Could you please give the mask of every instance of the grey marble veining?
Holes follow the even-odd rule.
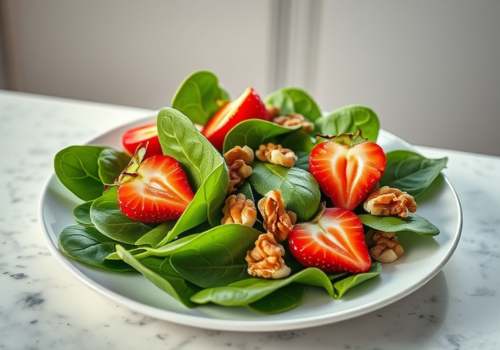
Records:
[[[419,148],[427,156],[448,156],[450,160],[446,172],[461,197],[464,213],[463,235],[457,251],[443,271],[425,286],[401,301],[365,316],[331,325],[298,331],[250,334],[199,330],[153,319],[133,312],[104,298],[82,285],[50,256],[42,236],[38,221],[38,201],[43,184],[52,171],[52,158],[55,152],[66,145],[80,143],[113,126],[149,114],[146,110],[11,93],[0,92],[0,114],[2,159],[0,163],[0,333],[0,349],[166,349],[312,349],[316,348],[335,349],[500,349],[500,337],[500,158],[427,148]]]

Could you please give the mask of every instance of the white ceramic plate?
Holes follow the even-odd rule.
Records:
[[[268,331],[298,329],[331,323],[355,317],[375,310],[401,299],[422,286],[438,273],[451,256],[459,241],[462,219],[460,204],[455,191],[446,177],[430,190],[420,203],[418,213],[427,218],[441,229],[441,233],[434,238],[418,237],[406,242],[406,254],[397,263],[383,266],[381,276],[364,284],[349,292],[342,300],[336,301],[332,300],[322,291],[311,290],[306,293],[303,304],[295,309],[278,315],[263,315],[241,308],[228,308],[211,305],[188,309],[169,296],[139,275],[109,273],[89,268],[65,257],[57,250],[57,237],[64,227],[74,223],[72,216],[72,207],[81,202],[62,186],[53,174],[43,191],[40,206],[41,224],[52,254],[81,281],[99,293],[138,312],[157,318],[181,324],[208,329],[242,331]],[[120,149],[120,138],[124,131],[137,124],[144,123],[150,119],[143,119],[114,129],[99,136],[89,142],[93,144],[108,145]],[[382,131],[378,142],[387,151],[397,149],[412,149],[409,144],[388,132]]]

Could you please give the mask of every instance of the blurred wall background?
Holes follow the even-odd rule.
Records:
[[[0,87],[22,91],[155,109],[168,104],[180,81],[193,70],[210,69],[217,73],[225,87],[236,97],[249,84],[264,94],[284,85],[294,85],[306,88],[327,111],[345,104],[358,103],[370,106],[378,113],[384,127],[413,143],[500,155],[500,0],[424,0],[420,1],[390,0],[379,1],[303,0],[164,0],[126,1],[2,0],[1,4],[0,41]]]

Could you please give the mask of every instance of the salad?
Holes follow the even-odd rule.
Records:
[[[244,307],[263,313],[283,312],[299,306],[306,288],[320,288],[333,299],[339,299],[358,285],[379,276],[384,264],[397,264],[411,246],[402,246],[397,236],[404,235],[426,236],[439,234],[439,229],[416,213],[420,196],[433,185],[448,159],[429,159],[409,150],[384,151],[376,142],[379,131],[379,118],[370,108],[359,105],[349,105],[325,114],[308,93],[298,88],[282,88],[262,99],[253,88],[248,88],[237,98],[231,99],[214,74],[207,71],[198,71],[188,77],[181,85],[172,100],[171,107],[160,109],[156,122],[127,130],[122,137],[123,151],[97,145],[70,146],[57,153],[54,160],[55,172],[61,183],[82,201],[73,210],[75,224],[65,228],[59,235],[58,248],[67,257],[89,266],[115,273],[139,273],[188,308],[210,303],[228,307]]]

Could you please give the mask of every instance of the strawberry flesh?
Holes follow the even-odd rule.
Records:
[[[365,240],[365,236],[362,223],[358,217],[351,211],[340,208],[327,208],[315,222],[302,223],[295,225],[293,230],[288,237],[288,243],[291,252],[298,262],[307,267],[317,267],[327,272],[349,272],[354,273],[365,272],[369,270],[371,265],[371,261]]]
[[[155,155],[162,155],[161,147],[159,141],[156,124],[151,122],[150,124],[142,125],[128,130],[123,134],[122,139],[122,144],[124,148],[130,155],[134,154],[137,149],[141,146],[146,147],[147,144],[146,158]]]
[[[202,134],[206,136],[209,141],[218,149],[221,150],[222,148],[225,136],[234,126],[243,121],[249,119],[269,119],[268,113],[264,104],[259,96],[253,88],[247,88],[243,94],[237,99],[221,107],[207,123],[202,130]]]
[[[386,161],[386,157],[382,148],[374,142],[364,142],[351,147],[332,141],[326,141],[315,146],[311,152],[309,160],[309,170],[318,182],[322,190],[332,201],[336,206],[351,210],[355,209],[371,192],[382,176],[385,169]]]
[[[118,198],[120,209],[130,219],[147,223],[157,223],[172,220],[179,218],[193,197],[193,192],[189,184],[186,174],[179,163],[174,159],[170,157],[161,155],[156,155],[145,159],[139,166],[135,173],[125,176],[118,190]]]

